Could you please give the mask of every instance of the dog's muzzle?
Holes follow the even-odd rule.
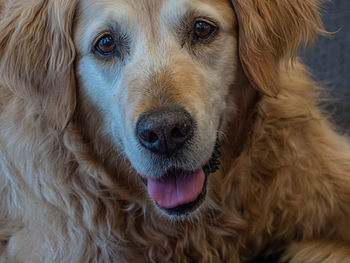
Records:
[[[200,206],[205,199],[207,176],[218,169],[219,146],[217,143],[211,158],[205,166],[192,171],[187,171],[174,166],[158,178],[143,177],[144,181],[147,185],[148,193],[157,206],[167,213],[176,216],[185,215],[190,213]],[[175,154],[179,154],[186,146],[188,149],[194,134],[195,124],[190,114],[182,108],[176,107],[168,107],[155,111],[149,112],[142,116],[137,123],[136,130],[136,135],[141,145],[154,154],[165,156],[170,159]]]

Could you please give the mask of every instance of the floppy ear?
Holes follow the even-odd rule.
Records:
[[[267,95],[272,96],[276,96],[279,91],[279,69],[281,60],[288,60],[296,54],[300,45],[304,43],[306,45],[313,41],[319,32],[324,32],[319,13],[320,0],[236,0],[232,0],[233,5],[238,19],[239,29],[239,55],[245,73],[255,88]]]
[[[40,111],[46,118],[51,127],[60,131],[64,129],[74,112],[76,95],[73,63],[75,55],[75,49],[71,37],[76,1],[72,0],[11,0],[4,8],[0,17],[0,64],[1,84],[12,91],[15,95],[27,100],[35,100],[39,99]]]

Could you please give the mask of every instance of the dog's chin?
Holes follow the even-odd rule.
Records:
[[[189,215],[201,206],[205,199],[207,191],[207,186],[208,176],[212,173],[216,172],[219,168],[219,163],[218,159],[220,155],[218,148],[219,148],[219,144],[217,143],[210,159],[207,164],[193,171],[188,171],[176,168],[171,168],[160,177],[156,178],[144,177],[142,179],[147,186],[147,190],[156,207],[157,207],[166,214],[172,217],[186,216]]]

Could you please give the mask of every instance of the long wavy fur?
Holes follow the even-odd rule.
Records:
[[[121,153],[110,152],[103,142],[99,153],[84,138],[78,112],[74,70],[75,50],[71,35],[77,0],[9,0],[0,2],[0,186],[0,262],[10,262],[245,262],[265,249],[272,252],[286,249],[282,260],[293,262],[346,262],[350,257],[350,234],[349,230],[350,210],[350,149],[348,139],[337,135],[317,107],[317,84],[312,81],[306,69],[297,62],[291,62],[300,45],[309,43],[323,31],[319,15],[319,0],[262,0],[232,0],[239,22],[239,52],[242,65],[249,82],[241,82],[247,87],[254,87],[261,93],[239,118],[230,122],[221,143],[221,168],[210,180],[210,212],[199,215],[191,221],[170,222],[154,211],[138,182],[125,179],[132,171]],[[250,137],[238,153],[239,143],[230,139],[237,136],[237,131]],[[119,156],[118,169],[112,168],[103,154]]]

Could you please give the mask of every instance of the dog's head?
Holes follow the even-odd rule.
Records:
[[[204,200],[206,177],[216,164],[215,148],[218,130],[222,129],[225,114],[232,105],[227,98],[235,78],[234,72],[238,62],[237,55],[236,21],[234,12],[229,1],[147,1],[83,1],[80,6],[75,33],[75,41],[78,53],[77,72],[81,97],[90,103],[85,110],[92,117],[91,111],[101,110],[101,114],[103,130],[111,135],[111,142],[124,151],[132,166],[147,185],[148,193],[158,206],[172,214],[182,214],[194,209]]]
[[[303,41],[308,41],[314,37],[319,25],[318,6],[315,0],[271,1],[235,0],[82,0],[18,1],[13,0],[7,9],[17,8],[21,17],[10,16],[3,20],[9,23],[1,25],[1,67],[6,84],[11,87],[24,87],[29,84],[33,89],[14,90],[28,96],[38,96],[44,100],[41,104],[42,111],[53,128],[63,130],[76,108],[75,97],[77,93],[77,115],[87,127],[85,132],[95,144],[103,143],[123,154],[146,185],[149,195],[157,206],[167,213],[173,215],[182,215],[193,211],[204,201],[208,175],[216,170],[218,163],[218,131],[225,132],[232,119],[246,111],[250,101],[258,94],[277,96],[279,89],[279,65],[283,59],[291,57]],[[114,158],[100,149],[97,155],[103,157]]]

